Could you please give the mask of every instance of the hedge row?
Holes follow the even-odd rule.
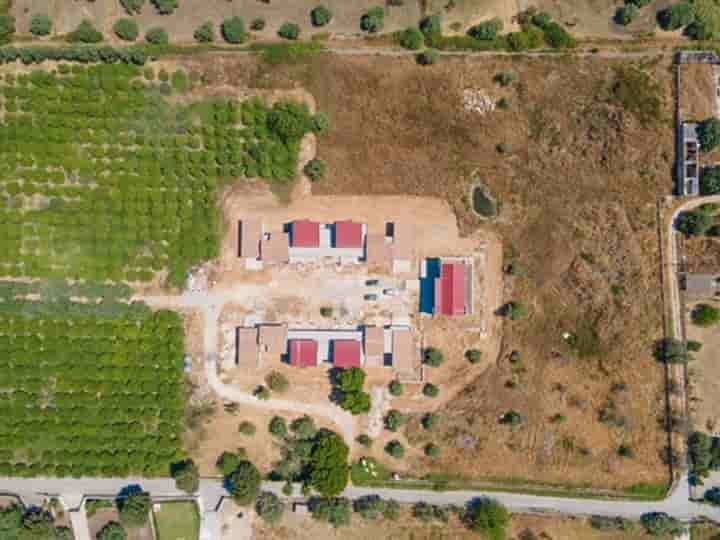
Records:
[[[48,60],[55,61],[68,61],[84,63],[122,63],[138,65],[144,65],[148,58],[148,52],[142,47],[115,48],[108,46],[97,47],[91,46],[53,47],[46,46],[28,47],[15,47],[10,46],[0,48],[0,63],[8,63],[20,61],[26,64],[38,64]]]

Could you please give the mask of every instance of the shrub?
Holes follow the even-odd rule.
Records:
[[[400,442],[396,440],[392,440],[386,444],[385,448],[385,452],[392,457],[396,459],[400,459],[404,457],[405,450],[403,446]]]
[[[424,449],[425,455],[432,458],[437,457],[440,453],[440,448],[436,445],[432,443],[430,443],[426,445]]]
[[[102,32],[97,31],[89,20],[84,19],[73,32],[69,33],[67,37],[68,41],[72,42],[91,43],[97,43],[103,40]]]
[[[504,97],[503,97],[498,100],[496,104],[497,108],[502,110],[506,110],[508,109],[510,104],[509,103],[508,99]],[[509,265],[507,269],[513,269],[514,267],[513,265]],[[508,272],[508,273],[512,275],[512,272]]]
[[[260,17],[261,18],[255,18],[251,23],[250,28],[255,31],[261,31],[265,28],[266,24],[266,23],[265,19]]]
[[[700,184],[700,190],[702,195],[711,195],[720,193],[720,167],[713,166],[705,169],[702,173]]]
[[[133,19],[119,19],[113,26],[114,33],[121,39],[127,41],[135,41],[139,34],[138,24]]]
[[[417,29],[410,27],[400,33],[398,40],[399,43],[403,48],[411,50],[418,50],[422,48],[425,40],[424,34]]]
[[[416,62],[420,65],[426,66],[435,64],[439,58],[439,53],[434,50],[428,50],[420,53],[416,56]]]
[[[523,303],[516,301],[508,303],[505,307],[505,313],[508,318],[513,321],[520,320],[527,318],[528,314],[527,307]]]
[[[119,517],[122,524],[129,527],[141,527],[147,522],[151,506],[151,501],[150,497],[147,493],[137,492],[129,495],[120,501],[119,506]]]
[[[31,19],[30,25],[29,29],[32,34],[36,36],[45,36],[49,35],[52,29],[52,22],[48,15],[44,14],[35,14]]]
[[[469,511],[469,521],[472,529],[489,539],[496,540],[502,540],[506,537],[506,532],[510,519],[510,515],[504,506],[495,500],[488,498],[483,498]]]
[[[500,420],[500,423],[513,426],[517,426],[523,424],[523,418],[518,411],[510,410],[503,414]]]
[[[720,320],[720,310],[717,308],[708,304],[699,304],[691,311],[691,320],[695,325],[703,327],[709,327],[717,324]]]
[[[281,25],[278,31],[279,36],[285,39],[292,40],[297,40],[300,34],[300,27],[294,23],[286,22]]]
[[[550,418],[550,422],[556,424],[560,424],[565,423],[567,419],[563,414],[557,413]]]
[[[304,173],[313,181],[318,181],[324,176],[326,169],[325,161],[315,158],[307,162],[307,163],[303,169]],[[321,316],[328,317],[332,316],[332,308],[323,307],[321,310]],[[324,309],[326,313],[329,311],[328,315],[323,314]]]
[[[189,494],[195,493],[199,487],[199,470],[192,460],[186,460],[173,467],[173,477],[176,483],[177,488]]]
[[[169,42],[169,38],[167,32],[163,28],[157,27],[153,27],[146,32],[145,36],[145,40],[149,43],[155,45],[167,45]]]
[[[155,6],[158,12],[163,15],[168,15],[173,13],[178,6],[177,0],[152,0],[152,2]]]
[[[266,400],[270,399],[270,392],[266,387],[261,385],[257,387],[253,393],[254,396],[258,399],[262,400]]]
[[[401,396],[403,393],[403,384],[396,380],[394,380],[390,382],[389,386],[389,390],[390,394],[397,397],[397,396]]]
[[[360,434],[356,439],[357,442],[363,446],[367,448],[371,448],[373,440],[366,434]]]
[[[661,537],[669,537],[682,535],[685,530],[683,524],[676,519],[663,512],[657,512],[653,513],[646,513],[641,516],[641,522],[648,534]]]
[[[289,480],[283,485],[282,492],[286,497],[290,497],[293,493],[293,486],[292,484]]]
[[[426,523],[434,521],[439,521],[444,523],[448,522],[449,517],[447,509],[444,507],[423,502],[417,502],[413,507],[412,511],[415,518]]]
[[[316,435],[317,431],[314,421],[311,417],[304,415],[304,416],[297,418],[291,422],[290,428],[300,439],[310,439]]]
[[[289,387],[289,382],[286,376],[281,373],[277,371],[272,371],[266,376],[265,381],[267,385],[273,392],[277,392],[282,393],[286,391]]]
[[[434,367],[440,367],[444,362],[444,356],[441,350],[433,347],[425,348],[424,355],[424,364]]]
[[[387,502],[377,495],[368,495],[358,498],[354,503],[354,510],[361,515],[362,518],[368,520],[376,520],[384,516],[387,510]]]
[[[322,306],[320,309],[320,315],[323,317],[328,318],[332,317],[333,313],[333,308],[329,306]]]
[[[532,14],[531,19],[532,24],[533,24],[544,30],[552,21],[552,17],[546,12],[539,12]]]
[[[278,496],[269,492],[263,492],[258,497],[255,504],[255,509],[260,518],[268,524],[273,525],[279,522],[282,517],[285,507],[284,503],[280,500]]]
[[[397,431],[407,420],[405,416],[399,410],[392,409],[387,413],[385,420],[385,425],[388,430],[393,431]]]
[[[708,152],[720,145],[720,120],[713,117],[700,122],[697,129],[698,137],[702,150]]]
[[[247,506],[253,504],[259,494],[261,481],[261,475],[253,463],[246,460],[240,462],[236,468],[227,479],[227,489],[230,492],[235,503],[241,506]]]
[[[284,101],[275,104],[271,110],[267,117],[267,123],[272,132],[278,136],[286,142],[299,141],[309,130],[311,126],[311,117],[306,104],[290,101]]]
[[[593,516],[590,519],[590,526],[596,529],[610,531],[618,531],[633,532],[635,529],[635,524],[632,520],[619,517]]]
[[[310,127],[311,131],[317,134],[321,134],[326,132],[329,126],[329,121],[327,115],[324,113],[320,112],[313,115],[310,119]]]
[[[618,446],[618,448],[617,452],[618,456],[625,458],[633,458],[635,454],[634,455],[634,451],[630,445],[623,443]]]
[[[346,498],[318,498],[311,500],[310,508],[313,518],[319,521],[326,522],[336,528],[349,525],[351,520],[352,506],[350,500]]]
[[[705,234],[713,223],[712,216],[705,212],[694,210],[680,213],[676,220],[675,226],[678,231],[688,236],[695,236]]]
[[[255,435],[256,431],[256,426],[252,423],[248,421],[244,421],[239,424],[238,431],[244,435],[251,436]]]
[[[126,540],[127,536],[125,529],[117,522],[109,522],[99,531],[96,537],[97,540]]]
[[[16,25],[15,18],[10,15],[0,15],[0,44],[5,44],[11,41],[13,36],[16,31]]]
[[[128,15],[139,14],[144,6],[145,0],[120,0],[121,4],[127,13]]]
[[[691,24],[695,18],[693,6],[688,1],[681,1],[681,2],[660,11],[657,16],[658,23],[664,31],[673,31]]]
[[[333,14],[325,5],[320,5],[311,11],[311,21],[313,25],[319,27],[327,25],[331,21]]]
[[[468,361],[473,364],[476,364],[480,362],[482,358],[482,354],[480,350],[476,349],[470,349],[465,352],[465,356]]]
[[[274,436],[278,438],[283,438],[288,435],[288,431],[286,422],[284,418],[278,416],[274,416],[269,423],[269,432]]]
[[[513,72],[500,72],[495,75],[493,79],[494,81],[504,87],[508,86],[517,80],[517,74]]]
[[[430,397],[432,398],[436,397],[439,393],[439,389],[437,386],[430,383],[426,383],[423,387],[422,392],[426,397]]]
[[[384,20],[385,12],[383,7],[375,7],[370,9],[361,17],[360,26],[361,30],[370,33],[376,33],[382,30],[384,26]]]
[[[224,20],[221,24],[221,33],[226,42],[233,44],[240,44],[247,40],[247,36],[243,19],[240,17],[236,16]]]
[[[424,428],[429,431],[433,430],[437,425],[439,421],[439,416],[435,413],[426,413],[422,418],[421,422]]]
[[[503,21],[499,18],[494,18],[490,20],[468,28],[468,35],[475,39],[487,41],[495,40],[503,28]]]
[[[686,347],[688,351],[692,352],[696,352],[700,351],[702,347],[702,343],[698,341],[692,340],[688,340],[686,344]]]
[[[200,43],[208,43],[213,42],[215,38],[214,34],[214,30],[212,22],[208,21],[198,27],[194,32],[193,36],[196,41]]]

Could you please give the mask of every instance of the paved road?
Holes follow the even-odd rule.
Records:
[[[180,295],[146,296],[137,297],[152,307],[196,309],[204,314],[204,327],[203,342],[205,356],[206,376],[210,386],[222,399],[266,409],[283,410],[323,417],[332,421],[339,427],[345,441],[350,445],[354,442],[354,427],[355,421],[352,415],[331,404],[316,404],[272,398],[267,400],[259,400],[251,393],[243,391],[236,387],[222,383],[217,374],[217,349],[219,334],[218,320],[225,304],[231,302],[237,302],[240,290],[236,288],[231,290],[216,290],[205,292],[187,292]]]

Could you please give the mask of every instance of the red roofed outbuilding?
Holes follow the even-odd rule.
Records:
[[[435,313],[450,316],[466,314],[465,295],[465,264],[457,262],[453,263],[443,263],[441,269],[441,276],[435,280]]]
[[[361,223],[357,223],[350,220],[335,222],[335,248],[363,248],[363,227]]]
[[[361,367],[361,342],[353,340],[333,340],[333,363],[335,367],[348,369],[346,368]]]
[[[317,366],[317,356],[318,346],[316,341],[302,339],[304,340],[291,340],[289,344],[290,364],[296,367],[304,368]]]
[[[293,247],[320,247],[320,223],[308,220],[297,220],[292,223],[291,234],[291,243]]]

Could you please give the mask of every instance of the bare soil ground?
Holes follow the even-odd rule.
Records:
[[[694,360],[688,364],[690,386],[689,399],[690,403],[692,427],[710,434],[717,435],[720,431],[720,409],[717,404],[716,396],[720,393],[720,366],[717,361],[717,352],[720,345],[720,330],[717,326],[708,328],[702,328],[691,323],[689,316],[695,304],[691,304],[686,307],[686,333],[689,340],[700,341],[703,345],[701,350],[692,354]],[[708,301],[704,302],[718,306],[717,302]]]
[[[259,520],[254,523],[255,538],[262,538],[266,540],[314,540],[318,538],[331,539],[363,540],[369,538],[381,538],[391,540],[470,540],[478,538],[477,534],[470,531],[453,517],[448,524],[435,523],[430,525],[412,518],[410,510],[405,508],[403,516],[396,522],[389,522],[385,520],[367,521],[353,514],[351,526],[336,530],[331,527],[314,521],[311,517],[293,514],[287,510],[279,526],[269,528]],[[528,515],[513,515],[507,538],[517,539],[528,530],[538,537],[556,540],[636,540],[651,538],[643,533],[602,532],[592,528],[586,519],[557,518]]]
[[[118,511],[114,508],[100,508],[93,516],[88,519],[88,526],[90,534],[90,538],[95,538],[100,530],[108,523],[114,521],[119,523],[119,516]],[[125,527],[128,540],[153,540],[153,535],[149,520],[146,525],[140,528],[131,528]]]
[[[715,94],[716,90],[712,65],[702,64],[679,65],[680,75],[680,116],[682,121],[700,121],[715,115]]]

